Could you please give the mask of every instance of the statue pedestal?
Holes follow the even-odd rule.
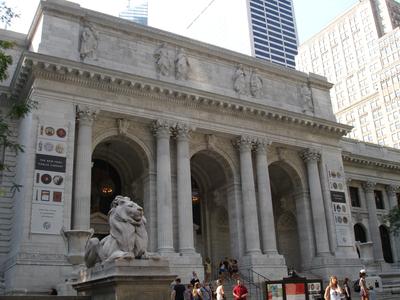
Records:
[[[140,300],[144,299],[149,300],[170,300],[170,284],[177,277],[170,272],[169,262],[163,259],[153,260],[155,259],[143,260],[144,259],[134,260],[118,259],[114,261],[98,264],[92,268],[86,269],[81,272],[79,282],[72,285],[77,291],[79,296],[91,296],[91,300]]]

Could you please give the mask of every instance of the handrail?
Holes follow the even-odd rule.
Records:
[[[263,284],[264,282],[269,280],[267,277],[255,271],[251,268],[240,268],[239,271],[239,276],[249,284],[249,290],[250,298],[252,294],[252,290],[251,287],[255,288],[255,298],[259,300],[264,299],[263,296],[264,289],[263,288]],[[255,276],[256,278],[258,280],[255,280]],[[247,273],[248,275],[244,274]]]

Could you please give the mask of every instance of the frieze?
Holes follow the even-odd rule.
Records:
[[[169,101],[176,103],[183,103],[194,108],[200,108],[209,109],[214,111],[217,109],[223,113],[235,116],[248,116],[253,119],[258,119],[263,120],[267,119],[296,125],[335,136],[342,136],[347,134],[352,127],[345,125],[334,122],[312,118],[292,112],[282,111],[278,109],[263,106],[256,103],[252,104],[244,103],[233,103],[228,99],[219,99],[214,96],[210,98],[207,97],[174,90],[168,87],[159,86],[162,84],[146,83],[141,79],[138,79],[131,75],[132,79],[125,79],[119,78],[115,75],[105,74],[91,70],[83,70],[79,67],[68,67],[55,63],[45,63],[33,58],[26,58],[22,67],[17,85],[21,87],[18,91],[21,91],[27,81],[27,77],[32,76],[40,78],[49,79],[95,89],[102,89],[108,92],[117,93],[124,95],[146,97],[158,100]],[[42,56],[39,54],[34,54],[33,56]]]
[[[378,167],[387,169],[396,170],[400,170],[400,164],[386,161],[379,160],[375,160],[369,157],[356,156],[352,154],[348,153],[342,153],[342,158],[344,162],[349,162],[358,164],[367,165],[374,167]]]

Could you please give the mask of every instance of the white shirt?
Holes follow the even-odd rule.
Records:
[[[221,285],[219,285],[216,290],[217,300],[223,300],[223,286]]]
[[[335,288],[330,288],[330,300],[341,300],[341,295],[340,290],[339,288],[333,289]]]

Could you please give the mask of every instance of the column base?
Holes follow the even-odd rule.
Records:
[[[334,274],[342,278],[348,277],[349,278],[355,278],[358,276],[360,269],[362,269],[361,261],[357,258],[339,258],[332,256],[326,257],[314,257],[308,265],[303,266],[303,274],[308,278],[313,276],[324,280],[328,281],[330,276]]]

